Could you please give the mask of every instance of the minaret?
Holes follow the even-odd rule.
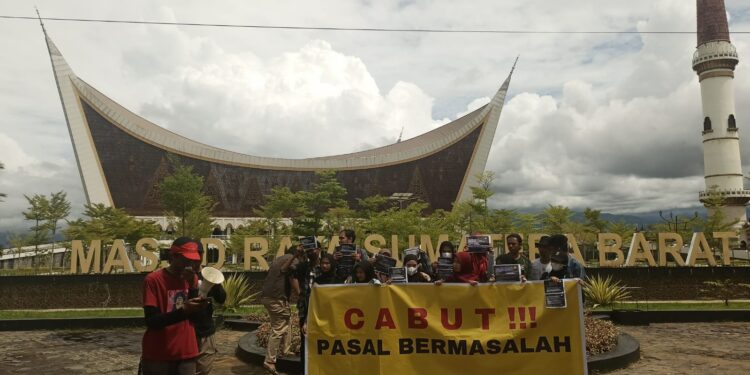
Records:
[[[705,203],[710,194],[716,194],[723,198],[722,209],[727,221],[739,221],[738,228],[747,222],[746,206],[750,198],[750,191],[744,189],[739,134],[735,117],[735,106],[733,84],[734,70],[739,61],[735,47],[731,44],[725,7],[723,0],[697,0],[697,49],[694,54],[692,64],[699,77],[701,89],[703,116],[703,140],[705,184],[706,190],[699,193],[700,201]]]

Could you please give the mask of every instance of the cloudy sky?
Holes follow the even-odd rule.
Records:
[[[690,63],[695,44],[695,35],[613,34],[456,34],[302,31],[106,24],[47,21],[47,30],[79,77],[133,111],[180,134],[220,147],[256,155],[297,158],[357,151],[394,142],[404,125],[404,138],[415,137],[487,102],[508,74],[515,56],[521,55],[487,166],[496,173],[494,207],[531,208],[560,203],[574,208],[595,207],[611,213],[630,213],[696,206],[698,191],[702,189],[701,113],[699,85]],[[686,0],[454,1],[363,0],[321,1],[39,1],[35,2],[45,17],[60,17],[273,25],[452,29],[690,31],[695,31],[695,2]],[[65,190],[79,212],[84,196],[41,30],[36,21],[0,19],[0,159],[7,167],[0,174],[0,190],[9,196],[0,206],[0,232],[20,228],[25,195]],[[750,34],[734,34],[733,40],[743,60],[738,67],[735,83],[739,128],[750,101]],[[731,31],[750,31],[750,4],[739,0],[727,0]],[[0,15],[35,15],[30,2],[1,0]],[[746,172],[750,167],[749,139],[742,144]]]

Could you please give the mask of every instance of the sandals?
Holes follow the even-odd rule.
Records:
[[[273,375],[279,375],[279,372],[277,371],[275,367],[275,363],[264,362],[263,365],[264,369],[269,373]]]

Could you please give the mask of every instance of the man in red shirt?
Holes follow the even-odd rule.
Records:
[[[200,266],[201,259],[196,241],[187,237],[182,237],[175,240],[169,250],[169,266],[151,273],[144,279],[143,298],[144,311],[147,328],[142,341],[141,370],[144,375],[159,374],[180,375],[195,374],[196,368],[195,360],[199,353],[194,327],[188,318],[194,313],[202,311],[208,300],[198,297],[196,272]]]

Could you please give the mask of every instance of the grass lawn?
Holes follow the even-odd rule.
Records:
[[[87,309],[65,310],[0,310],[0,320],[19,319],[38,319],[61,318],[94,318],[117,317],[143,317],[143,309],[139,308],[122,308],[120,309]],[[229,315],[245,315],[266,312],[262,305],[242,306],[237,312],[226,313]]]
[[[633,302],[618,304],[614,307],[614,309],[621,310],[633,310],[638,309],[646,311],[679,310],[725,310],[746,309],[750,309],[750,302],[730,302],[728,307],[723,302],[699,303],[662,302],[640,302],[637,304]],[[609,311],[613,310],[613,307],[598,307],[592,311]]]

